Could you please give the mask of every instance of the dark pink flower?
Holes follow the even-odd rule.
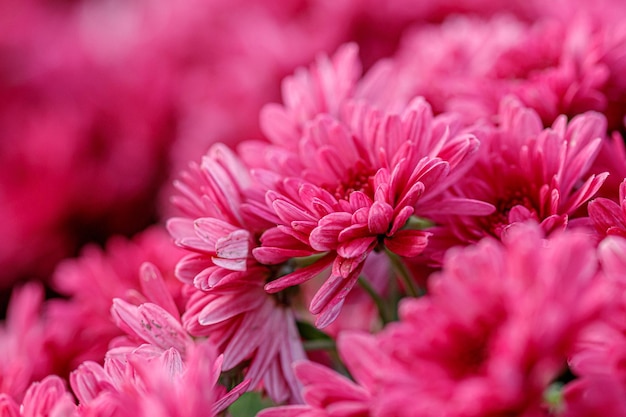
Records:
[[[217,355],[216,349],[207,341],[190,344],[184,359],[175,348],[154,352],[146,348],[121,355],[113,355],[107,358],[104,367],[93,362],[85,362],[72,373],[70,379],[72,387],[79,401],[80,416],[91,416],[178,417],[216,416],[242,394],[247,386],[247,382],[240,384],[227,393],[225,389],[217,384],[220,374],[222,357]]]
[[[65,375],[85,360],[101,361],[111,340],[122,334],[109,317],[113,298],[120,298],[133,304],[154,302],[174,314],[183,309],[185,302],[181,293],[182,284],[174,277],[174,267],[184,252],[174,246],[163,228],[154,226],[130,240],[119,237],[110,239],[105,250],[94,246],[86,246],[79,258],[66,260],[57,267],[52,281],[56,290],[70,299],[64,300],[49,300],[46,305],[46,313],[50,320],[69,324],[65,326],[53,326],[47,329],[47,348],[59,366],[57,373]],[[155,288],[159,288],[167,297],[158,294]]]
[[[332,265],[330,276],[311,302],[310,311],[318,316],[316,323],[320,328],[330,324],[338,315],[345,298],[357,281],[365,259],[372,250],[385,248],[400,256],[409,257],[422,253],[430,233],[405,227],[410,217],[433,210],[489,213],[492,208],[487,204],[479,204],[466,199],[445,200],[443,192],[469,168],[479,143],[473,135],[460,131],[455,119],[447,115],[434,117],[429,105],[418,97],[397,113],[381,110],[368,103],[368,97],[375,94],[371,77],[356,81],[359,66],[354,53],[346,46],[331,61],[319,60],[308,73],[298,72],[294,82],[284,84],[285,108],[271,107],[273,114],[281,114],[269,134],[273,144],[242,143],[242,153],[251,166],[257,166],[256,177],[269,191],[265,195],[267,207],[252,206],[278,225],[261,235],[261,247],[252,250],[256,259],[263,264],[280,264],[294,257],[323,254],[317,262],[269,283],[265,289],[274,292],[306,281]],[[299,100],[294,105],[293,94],[298,94]]]
[[[177,244],[190,252],[177,264],[176,273],[179,279],[193,287],[186,288],[189,299],[183,318],[184,328],[195,336],[209,336],[224,356],[223,370],[235,372],[240,369],[250,381],[252,390],[260,385],[278,403],[300,401],[299,387],[290,365],[294,360],[303,359],[304,355],[291,306],[292,295],[286,293],[273,295],[267,294],[263,288],[267,280],[280,271],[259,263],[252,257],[252,251],[258,244],[258,235],[272,224],[241,209],[244,204],[254,205],[262,194],[249,174],[247,167],[224,145],[214,145],[204,158],[200,166],[193,164],[176,185],[180,192],[174,201],[188,217],[178,217],[168,220],[168,227]]]
[[[536,110],[545,126],[549,126],[561,113],[571,117],[579,113],[592,110],[604,113],[611,129],[619,128],[624,116],[625,91],[623,79],[625,32],[608,23],[612,18],[595,18],[582,12],[577,16],[538,19],[532,24],[508,15],[496,15],[490,18],[462,16],[453,16],[436,25],[417,25],[404,39],[395,60],[396,86],[389,85],[399,96],[424,95],[438,111],[458,111],[468,123],[480,119],[488,119],[496,113],[500,99],[514,93],[524,104]]]
[[[401,322],[388,327],[380,336],[381,349],[391,357],[395,365],[381,371],[378,408],[380,415],[412,415],[419,409],[426,415],[454,415],[477,416],[510,413],[518,415],[538,415],[542,407],[544,390],[566,369],[566,361],[582,331],[594,322],[608,293],[598,272],[598,264],[593,245],[584,234],[564,233],[549,239],[543,239],[539,227],[521,224],[509,230],[503,244],[487,238],[471,248],[449,250],[442,271],[431,278],[429,295],[418,300],[408,299],[401,305]],[[421,398],[413,408],[404,406],[412,398]]]
[[[511,224],[531,220],[539,222],[545,233],[564,228],[578,209],[582,206],[598,191],[608,174],[589,175],[588,171],[600,148],[605,129],[605,120],[602,115],[591,112],[579,115],[567,122],[564,116],[558,118],[550,128],[544,129],[540,119],[535,111],[522,105],[516,98],[508,97],[502,103],[498,118],[498,124],[482,145],[480,158],[468,173],[453,187],[453,192],[462,197],[476,199],[496,206],[496,211],[488,216],[440,216],[434,213],[433,219],[449,226],[449,233],[462,242],[474,242],[485,236],[501,237]]]

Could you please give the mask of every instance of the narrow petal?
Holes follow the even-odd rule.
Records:
[[[207,326],[216,324],[232,318],[237,315],[259,308],[263,304],[265,295],[259,291],[249,291],[245,292],[238,292],[231,294],[218,295],[202,309],[198,315],[198,320],[201,325]]]
[[[265,290],[270,293],[276,293],[288,287],[298,285],[311,279],[323,272],[333,261],[335,257],[334,253],[330,253],[310,265],[299,269],[294,272],[279,278],[266,284]]]
[[[140,284],[143,293],[149,301],[160,306],[174,317],[180,316],[177,308],[174,300],[166,285],[163,277],[158,268],[149,262],[146,262],[140,266]]]
[[[377,201],[372,204],[369,211],[368,222],[368,226],[371,233],[376,234],[382,234],[386,233],[389,229],[391,222],[393,214],[393,208],[389,204]]]
[[[388,249],[401,256],[408,257],[413,257],[418,255],[423,252],[428,243],[428,237],[432,234],[427,232],[416,230],[400,230],[392,237],[385,239],[385,244]]]
[[[616,226],[626,229],[626,224],[624,224],[624,214],[621,207],[613,201],[606,198],[599,197],[592,201],[587,205],[587,209],[589,212],[589,216],[598,230],[605,232],[610,228]]]

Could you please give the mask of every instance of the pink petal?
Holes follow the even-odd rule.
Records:
[[[166,224],[167,229],[171,236],[176,240],[195,235],[195,232],[193,220],[188,218],[175,217],[169,219]]]
[[[158,268],[149,262],[144,262],[140,268],[140,284],[143,293],[149,301],[160,306],[174,317],[178,317],[180,313],[179,312],[175,302],[165,283],[164,279]]]
[[[145,303],[138,307],[130,304],[120,299],[115,298],[111,309],[111,313],[117,325],[130,334],[133,334],[145,341],[163,349],[167,349],[172,347],[184,353],[187,344],[190,340],[188,334],[182,327],[179,321],[173,317],[166,311],[157,305],[150,303]]]
[[[311,247],[316,250],[321,251],[334,250],[337,246],[339,233],[351,224],[351,214],[344,212],[335,212],[326,216],[319,221],[318,226],[311,233],[309,240]]]
[[[226,236],[217,239],[216,246],[216,253],[218,257],[228,259],[236,259],[247,258],[249,252],[250,232],[246,230],[240,229],[235,231],[234,231]]]
[[[424,211],[420,211],[420,215],[426,215],[426,213],[462,215],[471,216],[484,216],[492,214],[495,210],[495,207],[491,204],[483,201],[467,198],[447,197],[433,204],[432,210]]]
[[[313,278],[321,273],[334,261],[335,257],[334,253],[330,253],[310,265],[296,270],[296,271],[272,281],[265,285],[265,290],[270,293],[276,293],[288,287],[297,285],[307,281]]]
[[[398,213],[394,219],[392,226],[387,236],[392,236],[396,234],[398,230],[402,228],[407,222],[411,216],[414,212],[414,208],[409,206],[402,208]]]
[[[309,256],[316,253],[310,250],[308,250],[271,247],[259,247],[253,249],[252,253],[255,259],[260,263],[266,265],[276,265],[287,261],[292,258]]]
[[[280,198],[276,198],[271,204],[276,214],[281,220],[287,224],[291,223],[293,221],[303,220],[310,221],[316,221],[317,219],[313,216],[301,208],[290,202]]]
[[[215,248],[218,237],[226,236],[240,229],[227,222],[214,218],[199,218],[194,221],[194,229],[197,235],[201,237],[207,244],[214,248]]]
[[[218,295],[202,309],[198,315],[198,320],[201,325],[207,326],[212,325],[231,319],[235,316],[259,308],[263,303],[265,299],[265,293],[257,291],[248,291],[246,292],[236,292],[229,294]]]
[[[375,388],[378,374],[385,362],[386,357],[382,352],[375,338],[370,334],[353,331],[341,333],[338,339],[338,348],[340,352],[345,352],[342,356],[343,361],[356,381],[368,391],[373,392]]]
[[[382,234],[386,233],[389,229],[391,222],[393,214],[393,208],[389,204],[375,201],[370,208],[368,220],[368,226],[371,233],[376,234]]]
[[[223,370],[229,370],[249,358],[253,351],[266,341],[268,332],[272,325],[271,317],[275,307],[273,303],[270,299],[265,298],[264,303],[252,314],[246,314],[236,332],[229,342],[224,352],[224,357]],[[276,338],[269,338],[271,343]],[[269,354],[273,352],[266,352]]]
[[[79,365],[79,367],[70,374],[70,383],[73,391],[80,403],[87,404],[97,397],[101,392],[115,389],[114,388],[112,381],[101,365],[90,361],[86,361]]]
[[[11,397],[11,396],[5,393],[0,393],[0,415],[4,417],[20,417],[21,415],[20,411],[19,406]]]
[[[589,216],[597,228],[603,232],[605,232],[611,227],[617,226],[626,230],[624,215],[620,206],[612,200],[600,197],[590,202],[587,207],[588,208]]]
[[[188,284],[193,284],[195,277],[206,268],[212,265],[206,255],[200,255],[193,253],[183,257],[176,265],[174,275],[180,280]]]
[[[428,237],[432,234],[427,232],[416,230],[400,230],[392,237],[385,239],[385,246],[391,251],[401,256],[408,257],[413,257],[419,255],[426,247],[428,243]]]
[[[349,259],[354,258],[361,257],[365,254],[369,253],[374,247],[377,241],[376,237],[367,236],[367,237],[354,239],[340,244],[337,249],[337,254],[342,257]]]
[[[352,240],[367,237],[371,237],[371,233],[369,231],[367,224],[353,224],[340,232],[338,236],[338,242],[343,243]]]

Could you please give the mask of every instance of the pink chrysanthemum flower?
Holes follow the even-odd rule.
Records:
[[[432,102],[437,111],[459,111],[468,122],[480,119],[488,119],[497,112],[498,102],[507,95],[514,94],[526,105],[536,110],[545,126],[549,126],[561,113],[571,117],[579,113],[592,110],[605,113],[612,130],[621,125],[625,113],[626,91],[621,74],[623,75],[626,31],[612,25],[605,25],[603,21],[582,14],[568,19],[540,19],[530,24],[511,16],[499,15],[489,18],[458,16],[449,17],[441,25],[419,25],[405,37],[395,59],[396,87],[390,86],[397,94],[422,95]]]
[[[46,309],[49,320],[66,323],[66,326],[47,326],[47,350],[61,368],[56,370],[64,376],[85,360],[102,361],[111,340],[122,334],[110,318],[111,299],[120,298],[135,304],[139,304],[150,301],[177,313],[184,308],[185,301],[181,293],[182,284],[174,277],[174,266],[185,252],[172,245],[171,240],[162,227],[152,227],[130,240],[118,237],[109,240],[105,250],[92,246],[86,246],[79,258],[66,260],[57,267],[52,281],[55,289],[62,294],[69,296],[68,300],[48,300]],[[164,304],[163,297],[153,294],[158,282],[174,301],[169,304]],[[159,281],[153,271],[164,271],[164,280]],[[141,267],[146,262],[152,262],[156,267]]]
[[[307,73],[299,72],[295,78],[288,78],[284,85],[286,106],[281,110],[273,105],[272,113],[281,115],[268,133],[273,144],[243,143],[243,154],[251,165],[257,165],[256,176],[269,190],[265,195],[267,207],[253,206],[278,225],[261,235],[262,247],[252,250],[256,259],[263,264],[280,264],[295,256],[324,255],[315,263],[269,283],[265,290],[275,292],[306,281],[332,265],[330,277],[311,302],[310,311],[318,316],[316,325],[323,328],[336,318],[347,295],[356,282],[366,258],[374,249],[383,247],[400,256],[410,257],[419,254],[426,245],[429,233],[404,227],[412,215],[437,209],[448,210],[454,205],[459,212],[491,212],[488,204],[481,205],[466,199],[441,200],[442,192],[470,167],[472,155],[479,145],[474,135],[460,132],[456,121],[448,116],[434,117],[429,105],[418,97],[397,113],[389,113],[367,104],[366,81],[356,82],[357,66],[355,53],[346,55],[347,47],[338,52],[331,65],[326,61],[320,61]],[[295,126],[301,126],[301,136]],[[268,156],[264,161],[259,155]]]
[[[255,388],[261,383],[272,399],[278,403],[299,401],[299,387],[290,365],[294,360],[303,359],[304,355],[291,306],[289,294],[269,295],[262,289],[268,279],[280,271],[258,263],[251,255],[251,250],[258,245],[258,235],[272,224],[267,221],[250,215],[241,209],[242,203],[254,201],[253,182],[245,165],[225,146],[215,145],[204,158],[200,166],[192,164],[177,186],[181,193],[174,201],[187,216],[168,220],[168,227],[177,244],[190,252],[177,264],[176,273],[180,280],[196,288],[186,288],[190,298],[183,317],[184,326],[193,336],[208,336],[224,354],[223,371],[242,369],[251,381],[251,388]]]
[[[464,242],[474,242],[487,235],[500,237],[511,224],[528,220],[538,221],[545,233],[566,227],[569,217],[597,192],[608,174],[589,175],[588,170],[599,150],[606,126],[604,117],[596,113],[587,113],[577,116],[568,123],[564,116],[557,119],[551,128],[544,129],[537,113],[533,110],[525,107],[516,99],[509,97],[502,102],[498,125],[483,145],[480,158],[468,174],[453,187],[454,192],[463,197],[476,199],[492,204],[497,210],[489,216],[435,216],[436,220],[448,225],[452,235]]]
[[[447,254],[442,272],[431,277],[429,296],[407,300],[401,305],[401,322],[390,326],[379,337],[381,349],[392,359],[393,365],[380,371],[379,401],[376,407],[380,415],[456,415],[475,416],[513,414],[518,415],[541,415],[544,391],[566,368],[566,361],[582,331],[596,321],[608,293],[602,277],[598,275],[598,263],[593,245],[584,234],[562,233],[550,239],[542,239],[539,227],[520,224],[510,230],[502,244],[488,238],[469,248],[452,250]],[[420,398],[419,403],[410,399]]]
[[[79,401],[78,409],[81,416],[164,417],[187,417],[216,416],[242,394],[247,386],[247,382],[240,384],[227,393],[225,389],[217,384],[220,374],[222,357],[217,355],[216,349],[207,341],[190,345],[184,359],[176,348],[153,352],[147,347],[141,350],[107,358],[104,367],[93,362],[86,362],[71,374],[71,385]]]
[[[135,416],[174,416],[189,417],[203,415],[216,415],[238,397],[247,388],[249,381],[244,382],[226,395],[224,388],[216,386],[221,371],[223,358],[218,356],[214,345],[208,341],[196,341],[183,329],[174,299],[168,292],[160,272],[152,264],[145,264],[142,268],[142,279],[148,283],[144,286],[152,301],[135,305],[118,298],[114,299],[111,314],[116,324],[126,335],[114,341],[106,355],[104,367],[94,362],[84,362],[70,376],[71,385],[80,402],[79,411],[86,416],[107,416],[112,415]]]
[[[264,281],[257,278],[247,282],[242,280],[235,286],[214,288],[211,292],[193,291],[183,318],[183,324],[190,334],[197,337],[208,336],[224,355],[223,370],[236,372],[237,367],[245,367],[245,377],[250,379],[250,388],[262,387],[274,402],[279,403],[289,402],[294,403],[301,402],[300,386],[293,373],[292,362],[306,358],[304,352],[296,324],[296,318],[288,304],[281,305],[277,298],[266,293],[263,289]]]

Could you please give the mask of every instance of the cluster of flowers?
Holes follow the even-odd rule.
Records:
[[[131,239],[112,238],[105,249],[87,245],[80,257],[59,263],[48,285],[63,297],[45,298],[43,284],[33,282],[15,288],[0,333],[0,415],[15,417],[201,416],[240,415],[244,399],[260,417],[323,416],[626,416],[626,150],[623,137],[626,112],[626,45],[625,6],[606,0],[607,10],[558,16],[559,1],[543,12],[536,2],[509,3],[512,14],[496,13],[496,2],[476,1],[477,14],[443,17],[448,11],[471,9],[473,2],[434,1],[403,15],[410,3],[396,0],[377,16],[355,6],[333,11],[379,23],[427,16],[444,22],[414,25],[403,37],[394,56],[363,66],[356,43],[347,43],[282,80],[282,103],[265,104],[258,119],[261,139],[214,144],[175,179],[167,219]],[[229,104],[217,110],[217,97],[236,97],[232,91],[211,98],[208,122],[187,120],[195,136],[215,120],[228,126],[240,117]],[[43,109],[48,124],[35,126],[29,140],[65,123]],[[161,33],[164,16],[152,9],[156,34]],[[189,93],[202,82],[196,73],[186,80]],[[93,18],[91,5],[82,5],[81,20]],[[305,6],[294,0],[289,16],[299,15]],[[193,24],[202,24],[204,17],[184,10]],[[374,43],[363,42],[363,55],[374,54]],[[187,31],[167,35],[182,41],[191,39]],[[142,108],[150,117],[163,123],[163,114]],[[159,37],[164,52],[175,53],[175,47]],[[186,152],[202,146],[189,139]],[[254,129],[248,119],[243,126],[223,129]],[[321,46],[312,42],[300,57]],[[293,49],[307,40],[293,36]],[[153,78],[142,81],[160,91]],[[234,2],[232,7],[246,9],[250,4]],[[17,119],[7,110],[7,123]]]

